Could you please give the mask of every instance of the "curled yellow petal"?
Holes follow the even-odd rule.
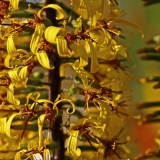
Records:
[[[18,136],[19,135],[12,136],[11,133],[11,126],[12,120],[17,116],[21,114],[18,113],[14,113],[16,114],[11,115],[8,120],[6,124],[6,135],[10,138],[17,138]]]
[[[78,135],[79,134],[79,130],[74,130],[70,131],[70,136],[68,140],[67,147],[67,152],[72,155],[75,156],[80,156],[81,154],[81,150],[78,148],[76,148]]]
[[[22,160],[21,158],[22,154],[23,156],[25,152],[28,152],[26,151],[28,150],[24,149],[20,151],[15,154],[14,160]]]
[[[44,9],[49,8],[55,9],[57,12],[56,19],[58,20],[66,18],[66,14],[67,15],[65,11],[59,6],[55,4],[51,4],[47,5],[40,10],[38,11],[37,15],[40,19],[42,17],[41,14]]]
[[[39,45],[41,41],[42,35],[43,37],[44,28],[44,24],[38,23],[36,26],[35,30],[32,36],[30,44],[30,48],[33,54],[36,54],[37,50],[38,52]]]
[[[65,102],[69,102],[70,103],[72,107],[72,111],[70,113],[70,108],[67,109],[67,113],[69,114],[73,114],[75,112],[76,108],[75,104],[70,100],[68,99],[60,99],[62,100],[58,100],[58,101],[54,103],[54,106],[57,106],[58,103],[65,101]]]
[[[49,42],[53,44],[56,44],[56,40],[57,36],[60,31],[65,32],[63,28],[51,26],[49,26],[45,31],[44,33],[45,39]]]
[[[46,51],[42,50],[40,51],[36,53],[36,57],[38,61],[44,68],[49,69],[53,69],[54,67],[53,65],[51,68],[49,59],[46,53]]]
[[[68,51],[68,47],[66,39],[63,37],[59,36],[56,38],[57,46],[57,50],[58,54],[62,57],[70,57],[70,55]]]

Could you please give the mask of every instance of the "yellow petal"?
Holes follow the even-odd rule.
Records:
[[[27,146],[28,150],[32,150],[33,148],[38,147],[37,142],[33,140],[31,140],[29,141]]]
[[[106,19],[108,16],[110,12],[111,6],[110,8],[110,4],[111,4],[109,0],[103,0],[103,5],[102,3],[103,7],[103,11],[101,19]]]
[[[51,160],[50,152],[49,149],[44,149],[43,156],[44,160]]]
[[[70,57],[70,55],[68,51],[68,48],[66,39],[63,37],[59,36],[56,38],[57,46],[57,50],[58,54],[62,57]]]
[[[44,114],[40,115],[40,117],[38,119],[38,125],[39,139],[39,149],[40,151],[43,147],[43,133],[42,133],[44,121],[45,121],[46,114]]]
[[[67,109],[67,113],[69,114],[73,114],[75,112],[76,108],[75,104],[70,100],[68,99],[61,99],[54,103],[54,106],[57,106],[59,104],[57,103],[64,102],[69,102],[70,103],[72,107],[72,111],[70,113],[69,109],[70,111],[70,108]]]
[[[18,8],[19,0],[10,0],[10,3],[14,9],[18,10]]]
[[[22,84],[22,85],[26,86],[26,85],[28,78],[29,74],[28,70],[28,66],[25,66],[21,68],[19,72],[19,77]]]
[[[95,9],[94,6],[90,0],[83,0],[86,6],[86,9],[88,13],[88,17],[90,20],[90,25],[92,25],[93,18],[95,13]]]
[[[25,152],[28,152],[26,151],[28,150],[24,149],[20,151],[15,154],[14,160],[22,160],[21,157]]]
[[[70,131],[70,136],[68,140],[67,147],[67,152],[72,155],[75,156],[80,156],[81,154],[81,150],[78,148],[76,148],[78,135],[79,134],[79,130],[74,130]]]
[[[38,11],[37,15],[40,19],[42,17],[41,14],[43,10],[43,9],[50,8],[54,9],[58,12],[57,13],[56,19],[58,20],[66,18],[66,14],[67,15],[65,11],[59,6],[55,4],[51,4],[47,5],[40,10]]]
[[[20,101],[14,97],[14,84],[10,84],[8,89],[7,92],[7,101],[12,104],[19,105],[20,103]]]
[[[44,24],[37,24],[34,32],[32,36],[30,44],[30,48],[33,54],[36,54],[37,50],[38,52],[39,45],[41,41],[42,35],[43,37],[44,28]]]
[[[4,118],[0,118],[0,135],[5,134],[6,130],[6,124],[7,118],[5,116]]]
[[[51,26],[47,28],[44,33],[45,39],[49,42],[53,44],[56,44],[56,39],[57,35],[60,31],[65,32],[64,29],[63,29],[59,27],[57,27]]]
[[[44,68],[49,69],[54,69],[54,66],[52,66],[51,68],[49,59],[46,53],[46,51],[42,50],[36,53],[36,57],[38,61]]]
[[[32,154],[33,160],[43,160],[43,158],[41,154],[39,153],[35,153],[37,154]]]
[[[142,39],[144,36],[144,34],[141,28],[140,28],[135,24],[131,22],[124,20],[118,19],[114,19],[113,22],[116,22],[123,25],[127,25],[132,27],[139,31],[142,35]]]
[[[75,64],[71,63],[70,64],[77,73],[78,75],[81,79],[84,85],[84,88],[87,88],[88,86],[88,78],[87,74],[84,69],[83,67],[79,67],[79,60],[77,60],[73,63]]]
[[[6,47],[7,45],[7,50],[8,54],[11,54],[17,52],[17,50],[14,43],[13,38],[13,34],[11,35],[7,38]]]
[[[8,55],[5,57],[4,63],[5,67],[9,68],[13,68],[13,66],[10,66],[11,55],[10,54],[6,54]]]
[[[99,65],[97,57],[97,53],[92,43],[93,42],[88,41],[88,43],[90,47],[91,63],[91,68],[90,72],[93,73],[97,72],[97,71],[99,67]]]
[[[17,83],[15,82],[20,81],[20,79],[18,75],[18,71],[16,70],[12,70],[8,72],[8,74],[13,83]]]
[[[18,113],[14,113],[16,114],[11,115],[8,120],[6,124],[6,135],[10,138],[17,138],[18,136],[17,135],[13,136],[11,136],[11,126],[12,120],[17,116],[21,114]]]
[[[88,56],[86,51],[82,44],[78,44],[80,45],[77,45],[78,53],[79,51],[80,60],[79,67],[83,67],[87,66],[88,62]]]

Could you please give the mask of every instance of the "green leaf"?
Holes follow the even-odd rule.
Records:
[[[24,11],[20,10],[18,11],[12,11],[8,14],[10,14],[12,18],[18,18],[16,17],[21,18],[28,18],[33,17],[33,14],[27,11],[23,10]],[[27,5],[27,7],[28,7],[28,6]],[[25,9],[26,9],[26,8],[25,7]]]
[[[50,150],[54,149],[58,149],[60,146],[61,145],[57,142],[51,142],[48,146],[47,144],[47,148]]]
[[[38,79],[30,79],[27,81],[27,85],[38,86],[42,86],[42,82]]]

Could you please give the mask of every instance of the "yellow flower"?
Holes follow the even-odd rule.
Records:
[[[76,156],[80,156],[81,155],[81,151],[80,149],[75,146],[77,146],[78,136],[84,136],[91,146],[92,147],[94,147],[90,141],[90,139],[91,139],[98,143],[99,142],[97,138],[95,137],[100,136],[101,136],[105,130],[106,124],[102,124],[99,122],[95,122],[95,121],[91,119],[83,118],[84,119],[80,119],[78,122],[74,123],[72,123],[71,122],[70,127],[68,132],[70,136],[69,137],[67,145],[67,152],[72,155]]]

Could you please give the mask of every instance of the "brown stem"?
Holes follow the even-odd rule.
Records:
[[[54,69],[49,71],[49,83],[51,83],[50,90],[50,97],[51,101],[55,102],[54,101],[57,97],[57,96],[60,92],[60,81],[61,83],[59,72],[60,63],[60,59],[58,55],[57,51],[53,51],[48,54],[49,58],[53,63],[55,68]],[[63,130],[61,128],[62,120],[62,116],[60,116],[55,119],[55,120],[52,127],[52,134],[53,140],[60,143],[60,148],[55,150],[54,151],[54,159],[57,160],[62,160],[66,159],[64,157],[65,148],[64,150],[64,139]],[[51,20],[52,24],[55,26],[57,26],[57,21],[55,17],[56,17],[56,11],[52,9],[48,8],[47,10],[46,8],[46,17]],[[56,0],[46,0],[46,5],[49,4],[56,4]],[[58,108],[61,108],[61,106],[58,106]]]

